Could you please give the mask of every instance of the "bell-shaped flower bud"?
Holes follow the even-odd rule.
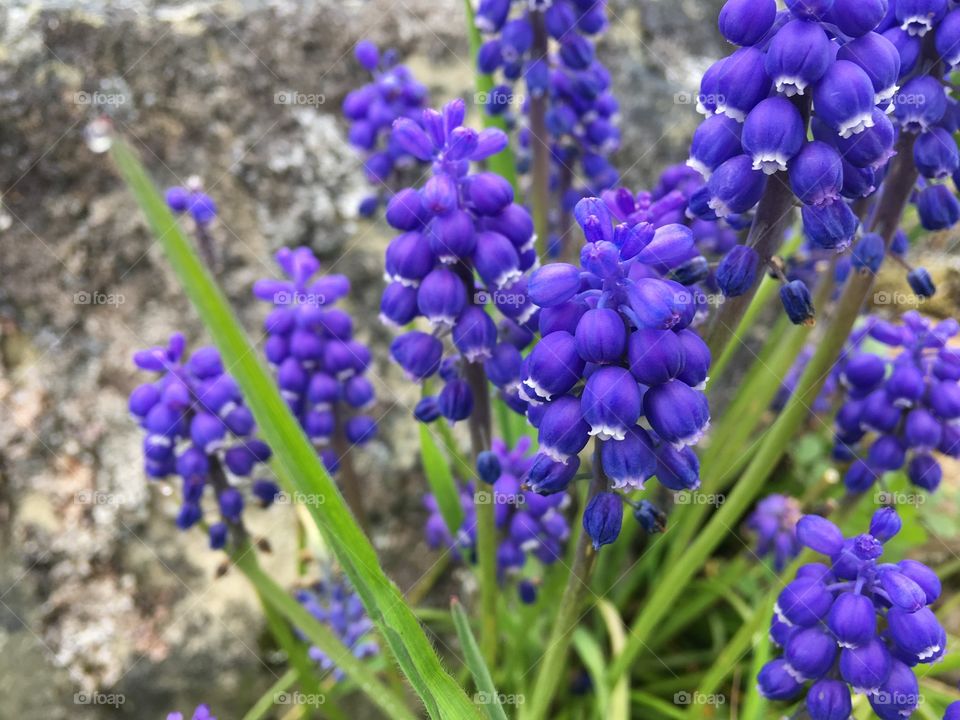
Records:
[[[792,635],[785,648],[784,657],[787,661],[795,678],[804,681],[821,678],[829,671],[833,664],[837,653],[837,642],[829,633],[817,626],[802,628]]]
[[[946,113],[947,99],[940,81],[929,75],[920,75],[908,81],[894,99],[894,116],[903,130],[913,133],[925,132],[938,123]]]
[[[393,239],[388,246],[386,252],[386,276],[388,280],[399,282],[414,287],[432,270],[435,263],[435,259],[430,249],[429,243],[420,232],[406,232]]]
[[[426,333],[419,331],[413,331],[397,337],[391,344],[390,349],[391,357],[396,361],[412,380],[419,381],[431,376],[439,370],[443,348],[442,341]]]
[[[823,249],[834,249],[839,252],[845,249],[850,245],[859,225],[859,220],[850,208],[847,203],[842,200],[834,200],[818,206],[804,206],[801,211],[804,230],[807,237],[814,246]]]
[[[564,395],[549,403],[540,421],[538,437],[541,452],[558,462],[566,462],[572,457],[576,456],[585,446],[589,438],[590,426],[583,418],[580,399],[569,395]]]
[[[935,45],[939,56],[947,67],[953,69],[960,61],[960,9],[954,9],[949,12],[938,25],[935,38]]]
[[[650,388],[643,396],[643,413],[650,425],[660,438],[676,447],[693,444],[699,441],[708,426],[710,418],[706,396],[701,392],[693,389],[681,381],[673,380],[665,384]]]
[[[742,295],[750,290],[756,282],[760,259],[758,253],[751,247],[743,245],[736,245],[721,261],[716,272],[716,282],[726,297],[736,297]]]
[[[803,20],[793,20],[779,29],[770,41],[764,61],[767,74],[772,80],[778,92],[788,97],[796,95],[804,95],[807,88],[819,82],[826,73],[834,59],[831,41],[819,23]]]
[[[727,160],[738,155],[742,154],[741,139],[742,124],[731,118],[724,115],[715,115],[704,120],[694,133],[691,144],[690,155],[686,164],[700,173],[707,180],[714,170]]]
[[[951,191],[944,185],[929,185],[918,192],[916,203],[922,227],[929,231],[938,231],[952,228],[960,219],[960,203]]]
[[[827,618],[827,624],[841,648],[858,648],[867,644],[876,637],[876,609],[870,599],[863,595],[852,592],[842,592],[837,597],[831,608]]]
[[[887,14],[888,6],[888,0],[836,0],[827,16],[827,21],[834,23],[844,35],[854,38],[860,37],[876,29]]]
[[[936,287],[928,271],[925,268],[919,267],[910,270],[907,276],[908,283],[915,294],[921,298],[929,298],[936,294]]]
[[[535,458],[524,480],[525,484],[529,486],[534,492],[544,495],[550,495],[565,491],[575,476],[580,466],[579,458],[573,457],[566,462],[560,462],[556,461],[544,453],[539,453]]]
[[[629,283],[627,290],[629,308],[633,313],[632,317],[637,323],[639,327],[655,329],[668,329],[676,327],[682,323],[687,305],[692,298],[692,293],[677,284],[655,278],[642,278]]]
[[[438,397],[438,405],[442,416],[453,422],[467,419],[472,412],[474,401],[472,392],[467,382],[457,377],[445,383]]]
[[[879,578],[881,586],[892,604],[908,613],[915,613],[926,605],[926,596],[922,588],[912,580],[898,571],[891,569],[881,571]]]
[[[623,440],[614,442],[605,442],[601,444],[601,460],[604,472],[612,482],[615,489],[643,489],[645,482],[657,472],[657,459],[649,436],[642,428],[632,427],[626,432]]]
[[[910,411],[906,417],[903,436],[909,447],[914,450],[928,452],[940,444],[943,433],[941,422],[931,413],[922,407]]]
[[[609,492],[601,492],[592,498],[585,509],[583,517],[583,528],[591,540],[595,550],[599,550],[601,546],[615,542],[620,533],[623,517],[623,502],[618,494]]]
[[[453,328],[452,335],[454,344],[459,352],[470,362],[476,362],[490,358],[497,340],[497,330],[494,321],[482,308],[475,306],[470,306],[463,311]]]
[[[812,325],[815,321],[815,311],[811,294],[805,283],[801,280],[793,280],[782,286],[779,292],[783,306],[791,322],[796,325]]]
[[[469,258],[476,246],[476,241],[474,221],[465,211],[455,209],[448,213],[434,218],[429,224],[425,232],[431,249],[436,258],[447,265]]]
[[[722,35],[730,42],[736,45],[747,46],[758,44],[772,28],[777,15],[776,0],[727,0],[720,12],[719,19],[719,28]]]
[[[881,720],[899,720],[913,716],[923,699],[919,687],[917,678],[912,667],[894,658],[891,662],[891,668],[886,680],[881,686],[876,693],[870,695],[869,700],[872,709]]]
[[[642,400],[640,389],[628,370],[615,366],[605,366],[596,371],[588,377],[582,394],[581,405],[583,417],[590,427],[589,434],[605,441],[622,441],[640,417]]]
[[[798,522],[796,527],[797,539],[803,545],[815,551],[828,556],[832,556],[840,552],[843,548],[844,539],[842,533],[836,525],[827,519],[817,515],[804,515]]]
[[[480,452],[477,458],[476,465],[478,476],[484,483],[491,485],[497,481],[500,477],[502,472],[500,460],[494,452],[488,450]]]
[[[897,564],[900,573],[909,578],[919,585],[924,590],[925,596],[925,603],[928,605],[936,601],[939,597],[942,589],[940,581],[935,572],[927,566],[919,561],[906,559],[901,561]]]
[[[752,168],[769,175],[779,171],[786,171],[790,162],[803,147],[806,136],[806,128],[799,111],[792,102],[779,97],[771,97],[760,102],[748,114],[744,123],[741,140],[744,152],[752,158]]]
[[[871,467],[879,473],[897,470],[902,467],[906,459],[906,449],[900,439],[893,435],[882,435],[874,441],[869,450],[867,460]]]
[[[944,630],[930,608],[924,607],[912,612],[898,605],[889,610],[887,614],[888,631],[897,648],[916,662],[925,663],[932,662],[942,656],[945,650],[946,639]],[[920,587],[909,581],[915,587]]]
[[[883,237],[875,233],[865,233],[854,246],[851,259],[852,266],[863,273],[874,274],[879,270],[885,256],[885,249]]]
[[[914,145],[914,162],[920,174],[929,179],[944,179],[952,175],[960,166],[960,156],[955,139],[946,129],[935,127],[918,137]]]
[[[633,514],[635,519],[648,534],[654,534],[664,532],[667,526],[667,518],[665,513],[648,500],[641,500],[634,509]]]
[[[545,308],[557,306],[570,300],[579,292],[581,284],[581,270],[573,265],[565,263],[550,263],[534,271],[530,276],[527,287],[531,301],[540,307]]]
[[[725,161],[712,174],[707,184],[709,195],[708,206],[721,218],[725,218],[733,214],[744,213],[752,209],[759,201],[765,188],[766,178],[764,173],[753,168],[753,158],[743,153]]]
[[[923,395],[926,388],[924,376],[917,366],[910,362],[901,362],[896,364],[890,376],[885,383],[885,388],[888,398],[898,407],[910,407],[919,401]]]
[[[889,652],[883,643],[876,638],[856,648],[845,648],[841,650],[839,667],[841,676],[857,693],[872,693],[877,691],[888,678],[893,660]]]
[[[893,125],[885,113],[874,107],[872,114],[872,125],[861,133],[847,138],[838,138],[837,147],[846,162],[858,168],[882,169],[895,154],[894,147],[896,132]]]
[[[388,202],[385,215],[387,221],[390,226],[399,230],[408,231],[419,229],[425,223],[429,216],[423,204],[422,198],[419,192],[412,188],[406,188],[397,192]]]
[[[839,152],[829,144],[817,140],[804,145],[792,162],[789,169],[789,177],[792,190],[801,202],[807,205],[821,205],[839,198],[843,185],[843,165]]]
[[[585,362],[604,364],[618,361],[622,356],[627,344],[627,330],[623,319],[619,313],[609,308],[597,308],[586,311],[580,319],[576,327],[575,342],[578,353]]]
[[[837,59],[851,62],[859,66],[871,80],[875,93],[875,102],[883,108],[888,107],[898,88],[898,80],[900,76],[901,61],[899,52],[894,44],[880,33],[869,32],[842,46],[838,51]]]
[[[818,118],[823,121],[844,139],[860,133],[874,125],[873,111],[875,103],[875,91],[869,76],[857,65],[849,61],[837,60],[830,67],[814,89],[813,96]]]
[[[482,172],[469,177],[469,184],[467,189],[470,202],[475,211],[480,215],[487,216],[496,216],[514,201],[513,189],[509,182],[499,175],[491,172]]]
[[[902,30],[913,36],[922,37],[936,26],[945,15],[947,11],[947,0],[897,0],[895,4],[895,16]]]
[[[467,298],[466,289],[459,275],[445,267],[440,267],[425,275],[417,291],[418,309],[434,326],[452,327],[459,317],[466,305]]]
[[[796,698],[803,689],[803,685],[790,673],[788,663],[783,657],[766,663],[761,670],[757,677],[760,693],[767,699],[777,701],[787,701]]]
[[[496,232],[484,231],[477,234],[477,245],[474,256],[475,267],[482,280],[489,286],[499,290],[512,284],[522,277],[522,272],[519,267],[520,259],[514,247],[507,238]]]
[[[739,122],[743,122],[749,112],[770,93],[771,81],[764,67],[764,52],[752,47],[746,47],[737,51],[724,60],[717,79],[717,96],[716,112],[730,117]]]
[[[900,531],[902,524],[899,516],[894,508],[890,507],[885,507],[876,511],[871,518],[870,529],[870,534],[882,542],[886,542],[893,538]]]
[[[524,392],[533,400],[543,400],[550,401],[553,397],[567,392],[580,380],[584,367],[584,361],[578,353],[574,337],[570,333],[559,331],[545,336],[536,345],[524,362],[524,367],[522,379]]]
[[[679,335],[671,330],[639,329],[631,333],[628,346],[628,359],[630,371],[637,381],[648,386],[662,385],[677,377],[684,368],[684,348]]]
[[[434,145],[430,137],[417,122],[409,118],[401,117],[394,121],[391,139],[406,152],[421,161],[428,161],[432,159],[435,150]]]
[[[849,688],[844,682],[833,679],[825,678],[817,681],[808,690],[805,704],[811,720],[848,720],[852,712],[852,702]]]

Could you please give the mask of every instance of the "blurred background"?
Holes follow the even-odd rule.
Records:
[[[339,106],[346,92],[368,80],[352,56],[354,44],[363,37],[396,50],[431,91],[432,104],[474,95],[460,0],[106,2],[5,0],[0,10],[0,691],[4,715],[48,720],[127,717],[154,718],[207,701],[223,720],[238,718],[275,678],[277,660],[263,647],[260,612],[245,580],[220,570],[200,531],[179,534],[172,522],[177,503],[142,474],[139,430],[127,417],[126,396],[137,381],[130,355],[182,329],[193,346],[208,342],[136,208],[105,156],[92,153],[86,127],[105,112],[134,145],[160,185],[175,185],[197,175],[221,208],[213,233],[221,262],[220,281],[256,339],[264,313],[249,293],[255,279],[277,275],[271,253],[283,246],[311,245],[327,270],[347,274],[354,284],[346,306],[356,314],[358,336],[373,349],[381,426],[379,440],[358,455],[359,472],[367,477],[374,539],[389,573],[406,591],[434,562],[422,539],[424,485],[416,466],[416,426],[407,420],[417,392],[385,359],[390,333],[376,322],[387,226],[357,218],[355,209],[366,188],[358,156],[348,145]],[[726,52],[714,24],[722,0],[610,0],[611,31],[599,49],[621,102],[623,146],[616,161],[632,190],[651,185],[665,164],[682,161],[697,118],[691,103],[704,68]],[[292,580],[296,550],[292,509],[281,507],[247,514],[255,533],[270,539],[269,571]],[[957,283],[940,270],[941,301],[956,305]],[[289,92],[314,98],[306,105],[285,104],[277,98]],[[92,692],[115,693],[124,702],[93,704]]]

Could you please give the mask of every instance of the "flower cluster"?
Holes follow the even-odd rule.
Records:
[[[387,206],[386,220],[402,233],[392,240],[386,251],[386,286],[381,303],[381,318],[389,324],[402,328],[422,316],[432,331],[411,330],[397,337],[390,347],[391,356],[412,380],[422,381],[440,372],[445,384],[438,397],[425,398],[415,414],[427,422],[441,415],[453,422],[468,418],[473,408],[472,390],[462,376],[462,362],[485,364],[488,377],[501,389],[506,401],[520,413],[526,407],[515,392],[519,377],[520,350],[533,338],[527,326],[538,310],[529,299],[524,273],[537,263],[532,219],[526,209],[514,202],[513,188],[503,177],[491,172],[470,172],[470,162],[482,160],[504,149],[508,137],[497,128],[478,132],[463,125],[465,106],[460,99],[448,103],[441,112],[425,109],[419,122],[404,117],[394,124],[394,140],[416,158],[432,164],[432,175],[421,189],[407,188],[396,193]],[[449,335],[458,355],[444,360],[444,338]],[[484,306],[494,305],[502,317],[499,328]]]
[[[800,504],[795,498],[779,494],[773,494],[760,501],[746,523],[747,527],[756,534],[756,554],[761,557],[772,555],[774,567],[778,573],[783,570],[787,563],[799,554],[800,548],[796,533],[796,525],[801,516]]]
[[[849,354],[843,365],[840,378],[847,391],[847,398],[836,419],[836,454],[838,458],[854,460],[844,477],[849,491],[863,492],[885,473],[905,468],[912,484],[929,491],[936,490],[943,474],[933,451],[956,457],[960,456],[960,354],[947,343],[960,332],[960,325],[952,319],[933,324],[915,312],[908,312],[900,326],[874,318],[868,325],[869,337],[890,350],[887,356],[861,351]],[[864,457],[858,457],[868,435],[872,438]]]
[[[943,179],[957,168],[957,149],[951,136],[938,125],[945,120],[947,103],[941,82],[923,73],[926,61],[921,57],[920,38],[945,16],[947,2],[885,2],[881,0],[840,0],[836,2],[788,2],[788,9],[778,12],[774,0],[727,0],[718,20],[722,35],[741,49],[714,64],[703,76],[698,108],[708,116],[694,136],[689,164],[702,172],[707,182],[690,204],[700,218],[728,217],[752,211],[763,195],[769,175],[779,173],[802,205],[803,228],[812,247],[843,252],[852,242],[861,223],[848,202],[872,196],[884,177],[898,131],[918,133],[916,163],[925,175]],[[742,294],[754,285],[760,259],[753,248],[744,246],[733,249],[716,273],[722,290],[728,297]],[[791,320],[805,323],[813,314],[807,282],[798,278],[785,284],[780,294]],[[884,257],[881,241],[877,263]]]
[[[217,719],[206,704],[202,704],[195,709],[193,715],[191,716],[191,720],[217,720]],[[166,720],[185,720],[185,716],[181,713],[177,712],[168,713]]]
[[[696,315],[695,291],[660,274],[696,256],[692,231],[684,225],[617,222],[604,201],[590,197],[579,202],[574,212],[587,240],[581,254],[581,267],[563,263],[552,263],[532,273],[528,287],[532,301],[542,308],[538,322],[542,338],[523,361],[520,393],[530,404],[527,417],[539,432],[539,452],[525,482],[538,493],[563,491],[578,472],[579,454],[592,436],[599,441],[602,470],[615,489],[640,488],[654,474],[671,490],[693,489],[699,485],[699,464],[690,446],[698,441],[710,421],[704,388],[710,363],[710,353],[701,338],[689,327]],[[604,514],[623,512],[617,495],[604,492],[585,522],[598,527],[605,525]],[[617,196],[634,201],[628,193]]]
[[[496,526],[502,535],[497,550],[497,567],[501,583],[512,577],[519,578],[518,591],[523,602],[532,603],[536,598],[536,580],[528,570],[524,570],[528,556],[532,556],[548,566],[563,556],[565,542],[569,535],[569,526],[562,511],[569,503],[568,495],[562,492],[546,497],[521,489],[521,480],[528,472],[533,461],[529,456],[531,441],[523,437],[511,451],[502,441],[494,439],[490,459],[482,459],[478,475],[488,485],[463,484],[459,497],[465,517],[456,537],[452,536],[441,514],[434,496],[427,494],[424,503],[430,513],[426,526],[427,543],[433,548],[450,547],[473,562],[476,542],[476,505],[493,502]]]
[[[946,633],[928,606],[938,599],[942,584],[930,567],[910,559],[895,564],[880,562],[885,543],[898,533],[902,523],[893,508],[883,508],[874,514],[867,534],[845,539],[835,524],[817,515],[805,515],[796,526],[800,544],[830,557],[831,566],[815,563],[805,565],[779,595],[770,631],[771,640],[783,649],[783,656],[767,663],[757,676],[762,694],[771,700],[792,700],[806,692],[806,709],[812,720],[834,720],[852,715],[851,691],[866,694],[875,714],[883,720],[900,720],[911,715],[921,701],[913,666],[936,662],[946,652]]]
[[[160,374],[159,379],[139,385],[130,395],[128,407],[145,432],[143,447],[146,473],[150,478],[161,479],[175,474],[181,478],[183,503],[175,522],[179,528],[188,529],[203,519],[202,501],[206,487],[211,486],[219,508],[220,520],[209,524],[210,546],[223,549],[230,533],[239,531],[245,501],[241,480],[263,506],[271,504],[280,490],[272,480],[259,479],[247,482],[258,466],[268,460],[271,454],[268,446],[256,437],[255,422],[233,378],[225,372],[219,353],[212,347],[198,348],[184,361],[185,339],[181,334],[172,336],[167,347],[155,347],[135,353],[133,362],[142,370]]]
[[[356,658],[363,659],[379,654],[379,646],[372,637],[373,624],[365,612],[360,598],[346,580],[329,571],[326,577],[307,588],[296,591],[296,598],[317,621],[328,626]],[[332,659],[319,648],[312,645],[308,652],[310,657],[325,672],[332,671],[333,677],[339,680],[345,676]]]
[[[381,53],[371,41],[363,40],[356,44],[355,56],[361,66],[371,73],[373,81],[347,94],[342,107],[344,115],[350,123],[348,138],[350,144],[365,153],[364,169],[368,181],[377,190],[360,202],[359,211],[362,216],[369,217],[376,211],[395,169],[417,164],[417,160],[392,139],[392,124],[398,117],[418,118],[429,96],[426,87],[417,81],[408,67],[398,63],[397,54],[392,50]]]
[[[523,114],[530,118],[531,100],[542,98],[545,103],[545,129],[549,136],[553,174],[552,185],[557,189],[560,200],[571,208],[575,198],[614,186],[620,176],[608,158],[620,145],[620,134],[615,121],[620,106],[611,91],[610,73],[596,57],[593,38],[607,29],[606,2],[595,0],[556,0],[548,4],[515,3],[510,0],[481,0],[474,20],[485,39],[478,52],[478,69],[485,74],[501,73],[503,82],[495,86],[486,99],[486,109],[490,114],[511,117],[516,84],[522,77],[527,95],[521,103]],[[533,128],[529,124],[520,133],[520,171],[529,167]],[[578,190],[572,187],[575,166],[582,170],[588,187]]]
[[[199,228],[208,226],[217,217],[217,207],[215,201],[201,189],[199,178],[189,178],[187,186],[172,186],[165,191],[165,199],[168,206],[173,212],[180,214],[188,213]]]
[[[293,249],[283,248],[274,257],[287,278],[259,280],[254,284],[253,293],[258,299],[270,302],[273,306],[264,323],[267,339],[264,346],[265,355],[274,368],[281,392],[306,433],[320,453],[326,467],[332,473],[337,471],[343,448],[335,448],[341,436],[350,444],[364,444],[376,436],[376,420],[366,413],[376,402],[373,384],[364,374],[371,362],[371,354],[368,348],[353,337],[353,321],[348,312],[333,305],[350,291],[350,282],[345,276],[336,274],[317,276],[321,263],[308,247]]]

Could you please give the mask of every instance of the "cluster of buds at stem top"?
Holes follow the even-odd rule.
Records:
[[[755,552],[758,557],[772,556],[774,568],[779,574],[791,560],[799,554],[801,548],[796,533],[796,526],[802,514],[800,503],[796,498],[780,494],[772,494],[760,501],[746,523],[747,528],[756,535],[756,545]]]
[[[361,599],[345,578],[325,567],[324,578],[295,592],[296,598],[315,619],[328,627],[358,660],[369,658],[379,654],[379,646],[372,636],[373,624],[364,609]],[[344,679],[344,673],[326,653],[316,646],[309,646],[308,655],[324,673],[331,673],[335,680]],[[298,630],[298,635],[306,642],[307,637]]]
[[[940,596],[941,584],[935,572],[919,561],[881,562],[884,546],[901,528],[901,519],[893,508],[883,508],[873,515],[868,533],[846,539],[831,521],[816,515],[806,515],[796,524],[799,543],[830,558],[831,564],[811,563],[803,566],[779,595],[770,630],[771,640],[783,649],[783,656],[767,663],[757,676],[761,693],[770,700],[791,701],[805,694],[805,708],[811,720],[844,720],[852,714],[851,692],[866,695],[875,714],[882,720],[901,720],[912,715],[922,700],[914,667],[938,661],[946,652],[946,633],[929,607]]]
[[[395,172],[407,167],[417,167],[421,161],[410,154],[392,139],[392,124],[400,117],[417,118],[426,104],[428,92],[425,86],[417,81],[408,67],[398,62],[397,53],[392,49],[381,53],[373,43],[362,39],[355,47],[355,57],[362,67],[371,73],[372,81],[347,94],[342,106],[343,114],[349,122],[348,139],[351,145],[365,154],[364,168],[367,180],[376,190],[361,201],[358,209],[361,216],[368,217],[375,213]]]
[[[656,228],[649,223],[614,222],[614,215],[603,200],[588,197],[576,205],[575,215],[588,241],[581,251],[580,267],[562,263],[552,263],[532,273],[528,287],[532,300],[542,308],[538,322],[542,338],[524,360],[521,373],[521,395],[531,404],[526,415],[539,433],[539,452],[525,480],[533,490],[546,494],[565,490],[579,469],[579,455],[592,437],[601,442],[599,456],[603,473],[617,489],[640,489],[655,474],[663,485],[675,490],[692,489],[699,485],[699,464],[692,448],[707,428],[710,413],[704,393],[711,357],[703,341],[690,327],[698,312],[694,289],[662,276],[696,255],[692,230],[681,224],[669,224]],[[583,519],[595,543],[606,544],[620,527],[611,513],[622,513],[622,507],[600,494]]]
[[[199,178],[193,177],[188,180],[186,186],[172,186],[165,191],[165,199],[168,206],[173,212],[180,214],[188,214],[198,227],[205,227],[211,224],[217,216],[217,207],[215,201],[202,190]]]
[[[536,601],[539,574],[531,559],[535,559],[544,565],[550,565],[563,557],[566,540],[569,536],[569,525],[563,511],[569,504],[569,496],[564,491],[546,497],[521,488],[521,479],[527,475],[533,462],[529,454],[531,441],[523,437],[512,450],[498,439],[494,439],[492,450],[478,462],[478,474],[481,484],[462,484],[459,494],[464,520],[456,535],[451,534],[441,513],[435,497],[429,493],[424,500],[430,514],[425,527],[427,541],[431,548],[452,548],[459,557],[476,562],[476,522],[477,504],[493,504],[495,521],[500,537],[496,553],[498,578],[501,583],[515,582],[521,601],[528,604]]]
[[[388,283],[381,300],[381,320],[402,329],[421,317],[428,327],[404,332],[391,345],[390,354],[412,380],[420,382],[440,373],[444,383],[439,395],[425,398],[414,413],[419,420],[430,422],[441,415],[454,423],[472,414],[474,398],[463,373],[462,362],[484,363],[489,379],[500,388],[502,398],[517,412],[524,412],[527,404],[518,395],[520,352],[532,339],[538,309],[530,299],[525,273],[537,265],[533,221],[525,208],[514,202],[513,188],[504,178],[492,172],[471,172],[470,161],[481,161],[502,150],[508,143],[507,135],[496,128],[478,132],[463,125],[465,105],[460,99],[448,103],[441,112],[426,109],[418,121],[404,117],[394,124],[394,141],[416,158],[432,164],[432,174],[423,187],[402,189],[390,200],[386,213],[387,222],[401,233],[387,247],[385,277]],[[456,355],[448,356],[445,339],[451,339]],[[501,319],[494,321],[494,308]]]
[[[143,371],[159,374],[159,379],[135,387],[129,398],[129,409],[145,432],[143,447],[146,474],[153,479],[163,479],[176,474],[182,481],[182,505],[175,522],[180,529],[188,529],[205,519],[202,502],[207,486],[211,486],[217,502],[219,519],[208,526],[211,548],[224,548],[231,530],[242,528],[241,518],[245,503],[243,490],[248,490],[264,506],[271,504],[280,490],[273,481],[265,479],[249,480],[256,469],[270,458],[270,448],[256,437],[255,422],[233,378],[225,372],[219,353],[212,347],[201,347],[184,360],[185,340],[181,334],[172,336],[167,347],[155,347],[135,353],[133,362]]]
[[[774,0],[727,0],[718,20],[723,37],[742,47],[713,65],[703,76],[698,108],[708,116],[694,136],[689,164],[702,172],[707,183],[691,201],[691,209],[704,219],[725,218],[753,211],[769,182],[787,182],[800,204],[806,240],[813,250],[845,251],[856,237],[860,222],[849,203],[874,196],[886,175],[898,133],[919,133],[914,154],[918,171],[935,184],[957,170],[958,154],[951,132],[957,128],[957,103],[945,94],[940,75],[960,58],[955,47],[960,39],[958,10],[947,13],[947,0],[849,0],[788,2],[785,10],[778,11]],[[950,227],[960,216],[960,204],[942,184],[923,185],[916,199],[925,227]],[[717,272],[720,286],[727,296],[738,296],[753,286],[759,264],[750,247],[726,257]],[[813,317],[807,280],[790,276],[780,295],[791,320],[803,323]],[[921,48],[924,34],[936,35],[936,54]],[[918,281],[911,286],[929,289]],[[806,112],[813,100],[808,124]]]
[[[196,708],[190,718],[190,720],[218,720],[212,713],[210,709],[205,703]],[[179,712],[173,712],[168,714],[166,720],[186,720],[186,716]]]
[[[266,358],[274,369],[281,393],[304,430],[320,454],[329,472],[336,473],[340,460],[334,437],[341,432],[349,445],[362,445],[374,438],[377,430],[376,421],[368,413],[377,402],[373,385],[365,373],[372,361],[368,347],[354,338],[354,322],[347,310],[333,306],[350,291],[350,282],[340,274],[318,275],[320,262],[308,247],[294,249],[282,248],[274,257],[286,277],[282,279],[265,279],[257,281],[253,288],[254,296],[273,305],[263,324],[267,337],[264,347]]]
[[[850,492],[864,492],[886,473],[906,468],[908,478],[914,486],[933,492],[941,483],[942,471],[935,452],[960,458],[960,353],[948,344],[960,331],[957,321],[950,319],[935,324],[915,312],[905,313],[900,326],[874,317],[868,320],[867,331],[875,344],[886,349],[885,355],[856,349],[847,353],[841,366],[840,380],[847,390],[846,400],[837,415],[835,457],[853,461],[846,473],[845,484]]]
[[[557,183],[563,175],[583,175],[585,187],[573,188],[570,178],[561,190],[561,201],[569,212],[578,198],[613,186],[620,177],[608,158],[620,146],[620,133],[616,123],[619,104],[611,91],[611,74],[596,57],[594,39],[607,29],[606,2],[594,0],[555,0],[549,3],[516,3],[511,0],[481,0],[474,20],[485,39],[478,52],[478,71],[495,75],[501,80],[484,99],[487,113],[504,117],[512,126],[516,109],[529,116],[532,100],[544,102],[547,138],[532,138],[529,125],[521,130],[518,169],[524,173],[529,167],[532,142],[550,142],[553,179]]]

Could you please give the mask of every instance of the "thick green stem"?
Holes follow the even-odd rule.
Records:
[[[820,342],[785,409],[767,432],[758,451],[722,507],[691,544],[681,562],[670,564],[632,627],[627,648],[610,670],[611,682],[627,671],[659,623],[709,556],[729,532],[734,532],[742,515],[762,490],[764,482],[776,466],[797,431],[802,424],[853,328],[874,280],[873,276],[856,274],[849,279],[837,307],[836,313]],[[897,144],[898,155],[884,184],[873,229],[881,235],[889,246],[917,177],[917,172],[912,162],[914,136],[903,132]]]
[[[532,700],[523,716],[525,720],[541,720],[547,716],[552,699],[561,680],[573,633],[580,619],[580,607],[584,591],[589,588],[590,578],[596,559],[596,552],[592,551],[590,538],[587,532],[581,532],[578,539],[573,563],[560,603],[533,688]],[[607,488],[608,482],[602,471],[600,459],[600,441],[595,441],[593,464],[593,477],[587,499],[587,505],[593,497]]]
[[[498,590],[496,557],[497,547],[497,531],[495,521],[495,498],[492,492],[480,493],[478,484],[476,497],[477,549],[481,598],[481,647],[488,666],[495,667],[498,642],[497,619],[497,604]],[[465,375],[474,397],[474,407],[468,422],[470,431],[474,469],[479,453],[491,449],[492,437],[492,423],[489,388],[483,367],[480,363],[466,363]]]
[[[539,257],[546,257],[549,240],[549,228],[550,140],[546,124],[548,97],[546,92],[541,92],[529,98],[529,125],[532,156],[531,204],[535,230],[537,237],[537,249]],[[535,60],[547,61],[548,37],[545,26],[544,13],[538,9],[531,9],[529,13],[529,20],[533,29],[533,45],[530,56]]]

